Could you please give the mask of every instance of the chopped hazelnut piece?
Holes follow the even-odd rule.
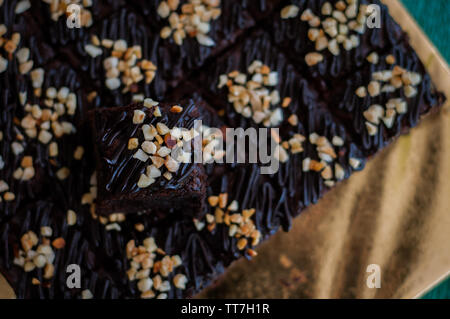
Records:
[[[137,148],[138,148],[139,144],[139,142],[138,138],[130,138],[128,142],[128,148],[129,150],[133,150]]]
[[[145,118],[145,113],[143,111],[139,110],[135,110],[134,113],[133,120],[133,124],[142,124]]]
[[[77,222],[77,214],[72,210],[68,210],[67,213],[67,224],[70,226],[74,226]]]
[[[170,110],[170,112],[175,113],[180,113],[184,110],[183,109],[181,106],[178,105],[174,105],[176,106],[172,106]]]
[[[281,11],[281,18],[284,19],[294,18],[294,17],[298,16],[299,11],[299,7],[295,5],[291,5],[284,7]]]
[[[61,237],[60,237],[53,240],[52,245],[53,247],[57,249],[61,249],[65,247],[65,240]]]
[[[308,66],[313,66],[323,61],[323,55],[319,53],[315,52],[311,52],[313,53],[309,53],[305,56],[305,60]]]

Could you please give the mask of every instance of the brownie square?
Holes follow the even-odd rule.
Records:
[[[263,31],[255,31],[246,39],[222,56],[214,66],[206,72],[202,72],[195,82],[211,105],[222,115],[225,123],[232,128],[240,127],[244,128],[257,127],[278,128],[280,143],[286,151],[289,160],[280,163],[280,168],[275,174],[266,176],[259,173],[260,165],[249,165],[244,168],[239,168],[235,176],[230,166],[229,188],[219,190],[228,192],[228,196],[253,207],[268,207],[271,212],[283,217],[282,225],[287,230],[290,226],[290,217],[297,216],[302,208],[316,202],[326,190],[348,177],[351,173],[363,169],[365,161],[361,151],[341,121],[328,110],[321,96],[302,74],[298,72],[283,53],[273,44],[269,35]],[[267,90],[267,97],[277,96],[268,109],[269,115],[281,109],[282,117],[278,123],[267,123],[255,117],[255,104],[250,101],[247,105],[252,111],[244,111],[237,105],[231,92],[234,86],[243,86],[248,88],[254,85],[251,81],[259,81],[261,74],[273,77],[277,81],[269,82],[255,90],[249,89],[250,95]],[[219,177],[217,183],[223,186],[224,181]]]
[[[226,48],[235,42],[237,38],[245,32],[245,30],[253,26],[255,22],[251,16],[245,9],[243,4],[238,0],[216,1],[219,6],[207,6],[208,0],[194,5],[193,1],[185,0],[181,0],[176,8],[169,8],[168,1],[150,0],[132,0],[139,12],[143,13],[157,33],[161,35],[162,40],[161,45],[163,48],[160,54],[164,56],[163,73],[179,77],[180,71],[189,73],[203,65],[207,59],[214,57]],[[178,34],[175,30],[170,28],[173,17],[177,16],[176,22],[182,14],[189,17],[196,16],[191,14],[191,10],[195,10],[195,7],[206,6],[205,11],[214,16],[203,24],[202,27],[192,29],[189,23],[182,22],[181,34],[186,34],[182,41],[178,42]],[[186,5],[193,5],[188,9],[184,9]],[[217,16],[217,11],[221,14]]]
[[[181,106],[167,103],[158,104],[147,100],[143,103],[138,103],[125,107],[106,109],[99,109],[93,112],[91,117],[97,156],[97,169],[98,191],[96,207],[97,214],[106,215],[115,213],[160,212],[168,213],[182,209],[186,215],[198,216],[203,213],[202,208],[206,187],[205,183],[206,177],[202,163],[193,163],[192,150],[184,149],[178,154],[180,143],[193,144],[194,120],[201,120],[205,109],[192,101],[184,101]]]
[[[423,115],[431,111],[436,112],[444,100],[444,96],[436,90],[423,65],[416,54],[408,44],[404,43],[396,46],[393,50],[382,53],[372,52],[366,59],[361,68],[343,80],[335,82],[334,88],[325,95],[329,105],[335,106],[330,109],[345,125],[355,142],[359,145],[367,157],[372,155],[391,142],[394,138],[416,126]]]
[[[110,107],[127,105],[136,101],[142,101],[144,96],[159,99],[163,97],[166,92],[166,81],[163,76],[161,63],[163,63],[163,55],[159,54],[159,35],[148,28],[140,15],[128,9],[122,9],[114,14],[100,21],[86,32],[85,36],[73,46],[66,46],[60,49],[73,66],[82,72],[86,80],[86,90],[89,96],[89,101],[92,107]]]
[[[362,66],[367,56],[373,51],[381,52],[391,50],[397,44],[405,40],[406,35],[388,13],[388,8],[379,1],[359,1],[350,7],[346,2],[335,0],[331,1],[321,0],[286,0],[281,2],[278,9],[274,11],[272,23],[267,25],[276,44],[294,61],[297,68],[306,70],[319,83],[327,89],[333,86],[333,80],[337,80],[355,71]],[[371,28],[367,26],[368,12],[366,8],[370,4],[378,5],[380,9],[380,27]],[[296,8],[289,13],[288,7]],[[320,62],[315,61],[314,57],[319,57]]]
[[[32,14],[38,21],[41,27],[45,28],[47,39],[52,45],[59,46],[76,45],[76,42],[81,41],[91,28],[102,19],[111,15],[118,10],[126,2],[123,0],[96,0],[94,1],[77,3],[76,11],[69,11],[67,3],[60,3],[56,6],[42,1],[33,1],[30,10]],[[80,22],[79,27],[69,27],[67,23],[76,22]],[[73,20],[69,17],[79,17],[79,19]]]

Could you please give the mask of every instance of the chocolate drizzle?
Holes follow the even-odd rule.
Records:
[[[96,298],[135,298],[140,295],[135,282],[128,281],[126,274],[128,261],[125,252],[128,241],[154,237],[157,244],[169,255],[179,254],[184,263],[177,271],[188,276],[187,290],[173,288],[167,293],[169,298],[180,298],[192,296],[215,280],[231,262],[243,256],[250,258],[248,251],[237,249],[237,239],[229,236],[229,228],[219,223],[212,232],[206,228],[199,230],[186,210],[171,207],[145,215],[131,214],[119,224],[121,231],[109,230],[90,212],[90,206],[81,204],[82,195],[89,192],[91,175],[95,171],[91,132],[86,124],[88,111],[96,108],[126,105],[132,101],[132,94],[122,94],[119,90],[112,92],[104,86],[103,57],[91,58],[83,48],[95,34],[100,38],[122,39],[142,47],[143,55],[157,66],[156,79],[149,85],[140,85],[138,91],[148,97],[178,100],[185,96],[195,96],[182,117],[175,119],[167,118],[168,123],[190,125],[192,120],[201,116],[211,127],[258,127],[237,113],[228,102],[226,90],[217,89],[219,75],[236,70],[245,72],[250,63],[258,58],[279,74],[277,89],[282,97],[290,96],[293,102],[283,110],[285,118],[295,113],[300,121],[296,126],[281,124],[280,134],[284,139],[297,132],[307,137],[314,132],[330,140],[337,135],[344,140],[343,146],[333,148],[337,152],[336,162],[342,166],[346,179],[353,171],[363,169],[366,158],[373,155],[393,139],[419,122],[421,116],[438,108],[445,99],[434,88],[423,66],[408,44],[406,35],[390,17],[386,8],[382,5],[382,29],[367,30],[359,47],[336,57],[326,54],[324,62],[312,68],[305,66],[304,55],[314,47],[306,35],[308,28],[298,19],[280,20],[280,10],[288,1],[268,0],[248,1],[222,0],[222,16],[212,23],[211,35],[217,45],[213,48],[203,47],[190,38],[180,48],[169,40],[160,40],[159,32],[163,23],[154,10],[157,1],[132,1],[133,5],[119,1],[93,1],[94,27],[74,31],[64,28],[64,17],[55,22],[48,17],[47,4],[32,2],[31,10],[16,16],[14,11],[17,0],[4,1],[0,9],[0,24],[7,25],[9,37],[14,30],[23,36],[19,47],[30,47],[34,68],[42,67],[45,71],[42,93],[49,87],[67,87],[77,95],[77,110],[72,120],[77,132],[58,140],[59,155],[49,159],[47,147],[35,141],[24,141],[25,153],[17,156],[10,150],[19,130],[15,122],[25,114],[18,95],[26,90],[29,103],[43,103],[42,99],[34,95],[30,75],[19,75],[17,63],[11,62],[6,72],[0,74],[0,128],[4,135],[0,143],[0,154],[6,165],[0,172],[0,180],[5,180],[17,196],[13,202],[0,202],[0,269],[14,289],[19,298],[80,298],[82,290],[89,289]],[[255,208],[254,223],[266,240],[280,228],[289,230],[293,219],[306,207],[317,201],[329,189],[319,172],[301,170],[304,158],[319,159],[315,146],[306,139],[303,152],[291,156],[275,175],[260,175],[260,164],[233,164],[205,165],[204,169],[207,179],[207,196],[228,193],[229,199],[236,199],[242,208]],[[392,129],[381,128],[376,136],[369,136],[364,128],[363,112],[374,103],[384,103],[391,97],[385,93],[374,99],[356,97],[355,89],[366,84],[372,72],[387,68],[383,58],[388,54],[394,54],[397,64],[422,75],[417,96],[408,100],[409,111],[397,119]],[[55,235],[65,238],[66,246],[56,253],[54,277],[45,285],[32,285],[32,277],[44,282],[41,269],[28,273],[12,263],[19,248],[21,236],[30,229],[39,234],[41,226],[51,226]],[[108,149],[114,148],[117,137],[135,132],[124,124],[129,116],[125,109],[111,118],[113,125],[99,119],[96,125],[103,134],[97,141]],[[136,193],[134,176],[143,169],[136,164],[126,169],[113,171],[118,183],[111,183],[110,191],[117,194],[124,190]],[[15,180],[12,175],[25,154],[34,156],[36,176],[29,182]],[[82,272],[82,289],[67,289],[65,268],[72,263],[80,265]],[[318,13],[324,1],[291,0],[303,10],[307,7]],[[180,187],[181,176],[190,176],[194,168],[186,166],[176,181],[166,183],[167,193]],[[122,157],[122,148],[106,156],[108,165],[114,166],[126,162]],[[371,65],[366,60],[367,55],[374,50],[380,55],[380,65]],[[64,180],[57,179],[56,172],[62,165],[70,168],[70,176]],[[76,225],[68,226],[66,214],[69,209],[77,213]],[[72,157],[77,146],[83,146],[86,154],[78,161]],[[207,101],[217,111],[226,111],[220,120],[202,100]],[[362,162],[357,168],[348,165],[352,157]],[[212,211],[206,206],[197,211],[200,217]],[[93,91],[97,91],[97,97],[91,100],[86,97]],[[204,112],[195,115],[196,106],[201,106]],[[135,224],[143,224],[144,230],[138,231]],[[171,90],[179,82],[184,87]],[[114,128],[106,134],[106,127]]]

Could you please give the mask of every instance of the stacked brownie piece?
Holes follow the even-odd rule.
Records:
[[[435,88],[404,33],[379,1],[269,0],[245,1],[230,0],[130,1],[71,1],[81,9],[81,28],[68,29],[65,4],[49,5],[47,1],[3,0],[0,5],[0,270],[20,298],[189,298],[216,280],[235,259],[257,256],[256,247],[281,228],[289,230],[293,218],[354,172],[363,169],[367,159],[419,122],[421,116],[439,109],[445,99]],[[278,169],[270,174],[262,174],[267,162],[221,162],[225,149],[210,151],[226,128],[277,128],[268,138],[276,142]],[[67,266],[75,264],[81,268],[81,287],[67,287]],[[380,26],[372,28],[369,4],[377,4],[381,10]],[[196,162],[193,154],[180,146],[193,147],[197,139],[204,156]]]

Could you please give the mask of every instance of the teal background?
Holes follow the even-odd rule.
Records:
[[[450,63],[450,20],[450,0],[401,0],[406,7],[417,21],[428,36],[441,53],[448,63]],[[447,279],[423,297],[424,298],[439,299],[450,299],[450,279]]]
[[[450,23],[449,19],[450,11],[450,0],[401,0],[406,7],[417,21],[428,36],[439,50],[448,63],[450,62]]]

